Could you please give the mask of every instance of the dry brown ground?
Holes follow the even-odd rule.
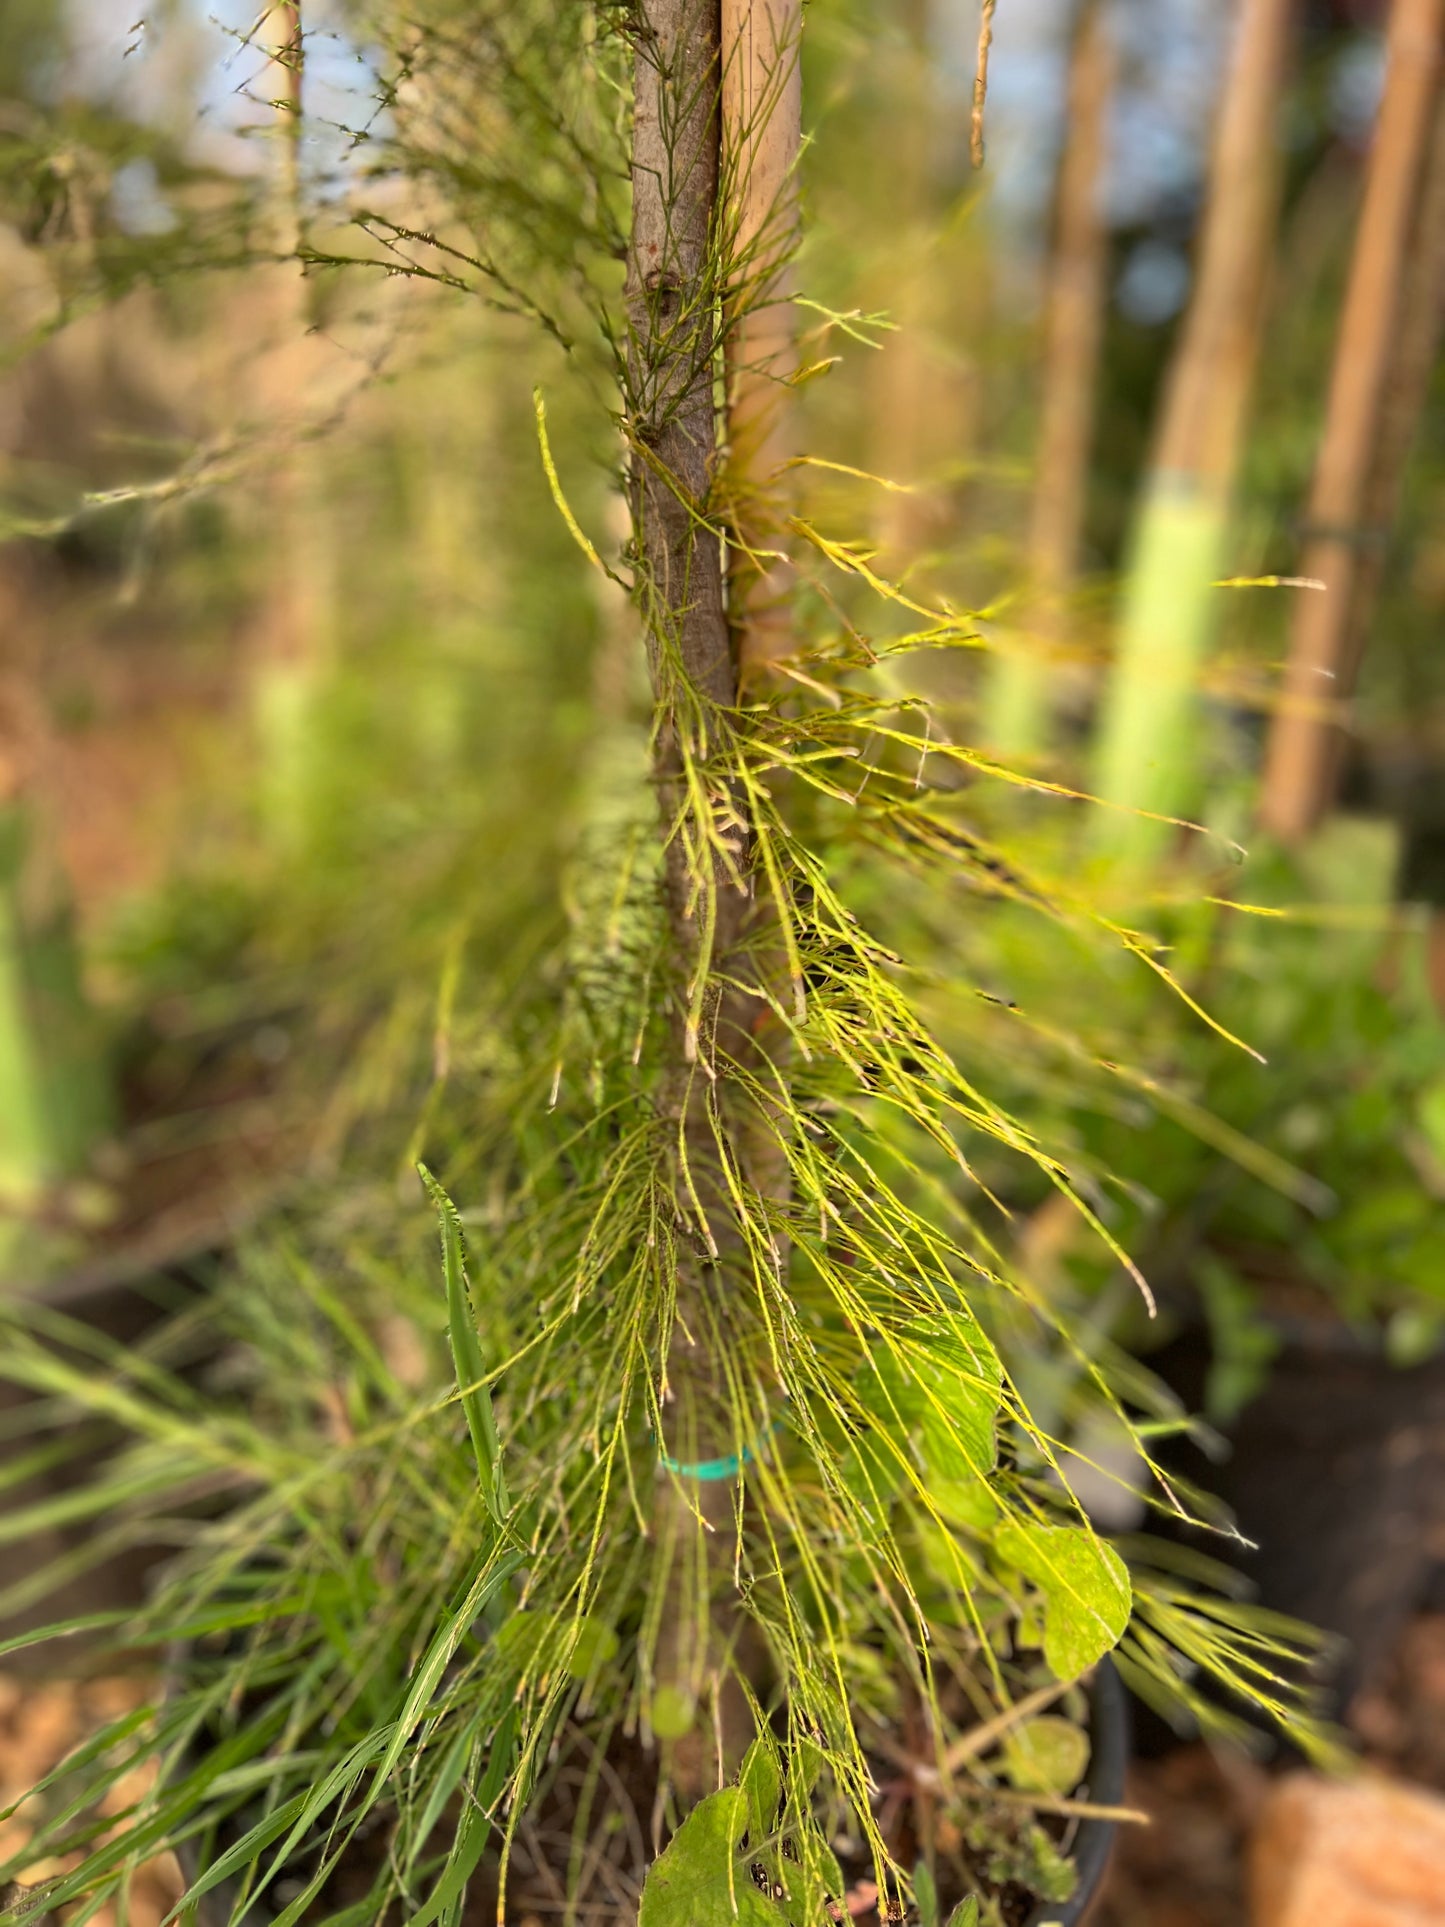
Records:
[[[147,1682],[129,1678],[35,1681],[0,1673],[0,1808],[8,1807],[64,1758],[67,1753],[107,1721],[128,1712],[146,1698]],[[183,1889],[180,1870],[168,1853],[141,1866],[133,1877],[128,1914],[129,1927],[158,1927]],[[35,1829],[34,1809],[24,1807],[0,1827],[0,1860],[23,1850]],[[105,1810],[117,1813],[145,1793],[150,1776],[141,1771],[118,1782],[108,1797]],[[68,1870],[69,1862],[57,1859],[36,1861],[26,1871],[26,1884],[33,1887]],[[93,1916],[100,1927],[117,1927],[115,1909],[107,1907]]]

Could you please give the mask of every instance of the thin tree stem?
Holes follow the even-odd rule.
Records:
[[[632,226],[626,292],[630,336],[627,373],[634,548],[655,702],[655,769],[665,840],[663,883],[672,953],[668,1064],[660,1102],[674,1166],[675,1309],[665,1363],[669,1457],[675,1466],[723,1456],[733,1449],[718,1344],[728,1333],[740,1238],[724,1169],[727,1105],[714,1087],[746,1035],[746,1018],[715,987],[720,965],[738,946],[749,904],[739,880],[749,838],[729,785],[708,774],[732,722],[737,693],[713,497],[720,449],[715,393],[719,239],[721,28],[718,0],[642,0],[635,34]],[[730,1677],[729,1634],[737,1619],[722,1600],[736,1492],[732,1480],[695,1481],[674,1469],[660,1487],[656,1530],[669,1588],[656,1661],[659,1706],[666,1693],[672,1780],[685,1801],[703,1793],[718,1750],[700,1722],[701,1707],[711,1696],[725,1757],[737,1752],[748,1707]]]

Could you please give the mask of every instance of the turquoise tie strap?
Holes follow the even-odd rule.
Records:
[[[782,1421],[775,1418],[756,1447],[745,1446],[741,1454],[695,1462],[680,1462],[659,1448],[659,1461],[665,1471],[700,1482],[715,1482],[735,1477],[749,1464],[754,1462],[766,1448]]]

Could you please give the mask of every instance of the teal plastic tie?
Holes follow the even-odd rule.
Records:
[[[757,1448],[745,1446],[741,1454],[695,1462],[679,1462],[660,1449],[659,1460],[664,1469],[678,1476],[701,1482],[715,1482],[735,1477],[749,1464],[754,1462],[770,1441],[781,1421],[776,1419],[769,1428]]]

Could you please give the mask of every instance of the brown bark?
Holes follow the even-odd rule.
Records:
[[[1285,841],[1298,841],[1313,829],[1328,806],[1338,749],[1335,718],[1353,683],[1360,629],[1378,566],[1364,554],[1363,542],[1383,532],[1368,526],[1373,516],[1391,517],[1409,431],[1387,409],[1392,373],[1413,351],[1402,335],[1412,268],[1421,273],[1419,250],[1411,245],[1438,104],[1445,39],[1445,0],[1395,0],[1388,35],[1387,73],[1337,341],[1325,425],[1308,506],[1309,533],[1299,569],[1327,586],[1301,599],[1293,625],[1288,664],[1267,751],[1260,815],[1264,826]],[[1418,334],[1432,332],[1431,293],[1421,290],[1414,326]],[[1399,386],[1415,385],[1410,375],[1398,375]]]
[[[719,0],[642,0],[636,32],[632,227],[626,291],[629,325],[629,411],[633,444],[633,516],[655,691],[672,708],[678,674],[707,702],[727,706],[735,700],[735,681],[724,609],[719,540],[704,516],[713,486],[718,442],[713,390],[715,348],[713,242],[719,183]]]
[[[1236,28],[1236,40],[1215,135],[1208,202],[1197,260],[1194,292],[1169,375],[1154,462],[1157,474],[1188,476],[1226,501],[1234,483],[1256,357],[1279,190],[1278,125],[1280,98],[1296,0],[1243,0]]]
[[[718,970],[741,952],[750,901],[738,875],[747,859],[748,830],[726,780],[706,772],[732,724],[737,682],[723,592],[721,545],[711,520],[720,436],[714,394],[719,237],[721,44],[718,0],[642,0],[636,31],[632,230],[627,279],[629,424],[633,447],[631,491],[639,602],[645,621],[656,711],[655,771],[666,842],[663,884],[672,950],[667,1061],[660,1100],[674,1151],[676,1305],[665,1365],[666,1452],[683,1465],[733,1452],[733,1432],[717,1347],[732,1337],[734,1287],[745,1255],[725,1176],[738,1107],[726,1066],[749,1051],[747,1000],[717,991]],[[699,1708],[711,1695],[717,1738],[695,1723],[673,1748],[670,1776],[685,1801],[702,1794],[719,1753],[733,1762],[750,1735],[747,1706],[732,1674],[738,1617],[730,1592],[735,1482],[669,1474],[660,1489],[656,1526],[668,1591],[656,1661],[659,1682]],[[708,983],[699,1018],[695,988]]]
[[[802,0],[721,0],[723,161],[734,269],[727,340],[729,475],[734,523],[741,541],[731,567],[730,613],[736,637],[741,678],[789,653],[792,642],[785,565],[755,552],[781,548],[786,468],[795,451],[789,381],[798,368],[790,268],[798,221],[796,166],[801,147],[801,66]]]

